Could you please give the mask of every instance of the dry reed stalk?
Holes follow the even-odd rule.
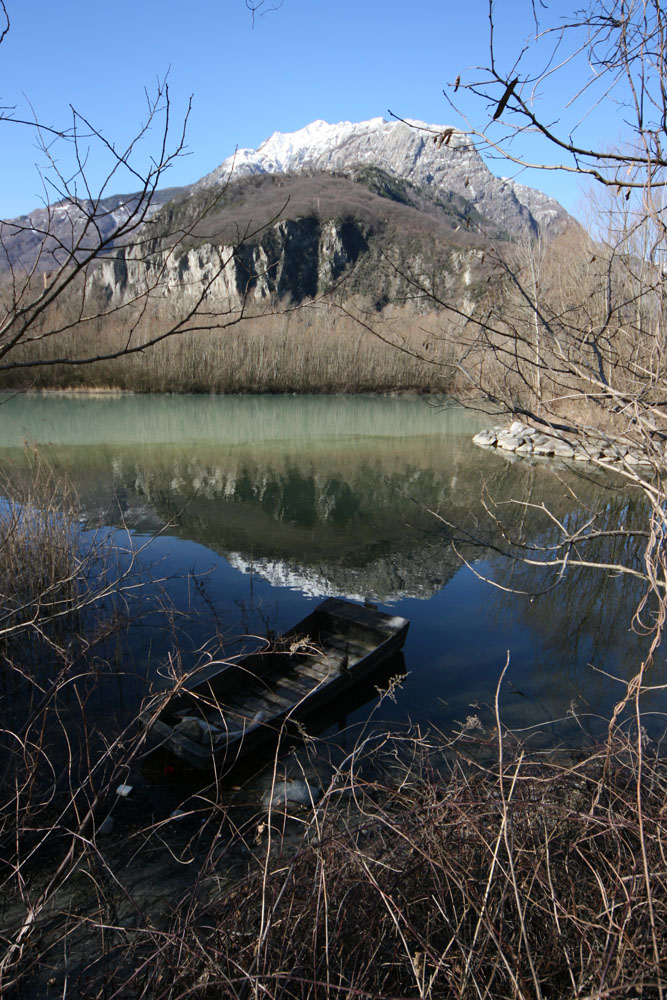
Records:
[[[98,969],[82,995],[138,995],[165,998],[202,996],[297,998],[370,997],[548,997],[659,996],[666,976],[652,946],[646,884],[637,867],[636,852],[640,835],[650,862],[653,923],[664,928],[667,914],[663,807],[667,776],[661,761],[650,762],[651,784],[644,789],[642,833],[638,825],[634,744],[617,732],[611,745],[580,761],[558,765],[554,759],[534,759],[499,730],[478,743],[465,731],[449,742],[366,733],[335,771],[320,803],[289,818],[246,812],[230,825],[230,809],[218,811],[207,836],[227,841],[226,852],[216,856],[206,850],[194,884],[218,886],[207,899],[190,890],[173,906],[169,924],[158,934],[147,929],[112,946],[105,970]],[[224,885],[216,871],[238,839],[252,848],[246,873]],[[91,939],[103,929],[89,925]],[[612,769],[604,767],[611,751]],[[500,754],[492,761],[494,743]]]
[[[69,941],[70,996],[272,997],[276,1000],[345,997],[548,997],[660,996],[667,979],[651,937],[664,929],[667,916],[667,878],[664,859],[666,773],[663,761],[644,759],[639,773],[635,742],[617,729],[603,748],[580,759],[532,755],[501,728],[498,724],[486,734],[470,725],[450,740],[367,730],[334,769],[321,801],[314,807],[266,813],[247,803],[221,800],[219,784],[193,794],[185,819],[190,831],[174,856],[188,862],[189,888],[176,889],[168,914],[157,925],[147,912],[145,893],[136,895],[126,884],[127,874],[97,837],[63,860],[67,865],[94,862],[95,905],[74,907],[59,929],[61,946]],[[150,822],[133,833],[133,866],[146,863],[170,827]],[[45,945],[29,958],[25,949],[16,960],[26,983],[55,959]],[[114,915],[122,899],[137,917],[129,933]],[[223,874],[240,846],[248,858],[229,880]],[[637,852],[640,846],[648,861],[649,885]],[[268,783],[276,781],[280,765],[276,759]],[[311,740],[311,754],[324,751]]]
[[[52,980],[61,995],[91,998],[271,997],[280,1000],[351,997],[538,998],[662,997],[667,987],[661,952],[667,926],[667,865],[665,858],[667,771],[643,740],[637,688],[634,736],[615,717],[604,745],[586,755],[534,754],[504,729],[498,700],[487,731],[473,718],[451,739],[365,728],[344,757],[331,765],[320,802],[292,813],[224,793],[224,767],[211,785],[189,792],[181,818],[142,816],[116,841],[102,839],[99,829],[120,781],[137,765],[144,739],[130,727],[98,734],[88,718],[88,699],[96,681],[89,662],[63,635],[54,637],[31,615],[28,620],[54,658],[50,677],[33,677],[15,644],[4,662],[4,718],[22,685],[31,691],[26,710],[5,727],[6,762],[1,777],[2,891],[6,916],[0,958],[4,994],[33,997]],[[67,504],[54,508],[45,520],[21,519],[22,507],[8,504],[4,552],[13,567],[40,525],[59,556],[46,553],[33,577],[51,598],[37,598],[37,609],[52,608],[59,585],[81,569],[75,545],[68,560],[58,547],[74,541],[73,525],[63,533]],[[159,911],[135,873],[158,857],[166,892]],[[78,634],[82,590],[64,592],[73,614],[57,619]],[[311,740],[303,774],[310,774],[324,748]],[[268,782],[272,788],[283,766],[276,757]],[[33,491],[30,510],[40,506]]]

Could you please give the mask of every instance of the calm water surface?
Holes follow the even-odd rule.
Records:
[[[590,571],[570,570],[558,586],[550,573],[513,564],[504,557],[505,535],[524,538],[541,550],[556,540],[554,524],[545,514],[515,502],[544,503],[568,528],[584,522],[594,510],[608,527],[640,520],[639,498],[598,473],[516,461],[470,444],[480,419],[460,408],[435,406],[417,398],[349,397],[49,397],[26,395],[12,398],[0,408],[0,465],[10,477],[25,474],[25,447],[37,445],[59,472],[67,472],[81,500],[83,529],[120,528],[116,538],[137,547],[149,542],[140,558],[173,608],[173,630],[164,631],[150,615],[127,639],[133,662],[156,682],[159,662],[178,645],[187,659],[216,634],[231,653],[238,635],[288,627],[325,595],[370,601],[412,620],[404,655],[407,674],[395,700],[382,704],[382,718],[448,728],[475,712],[487,723],[498,679],[509,655],[509,668],[500,693],[505,724],[526,730],[532,740],[577,739],[596,731],[624,690],[610,675],[627,679],[641,655],[642,641],[629,627],[640,592],[636,584]],[[662,732],[663,692],[645,696],[646,718],[654,733]],[[605,548],[593,553],[602,560],[633,560],[638,553]],[[362,718],[370,706],[350,706],[347,722]],[[502,522],[503,530],[484,511],[482,497]],[[659,663],[652,682],[664,683],[665,669]]]

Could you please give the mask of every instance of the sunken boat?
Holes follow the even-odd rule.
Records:
[[[199,770],[209,770],[219,765],[228,767],[238,759],[254,753],[281,734],[288,722],[304,720],[317,710],[338,699],[401,650],[409,627],[407,619],[337,598],[329,598],[321,603],[306,617],[276,639],[267,642],[266,649],[250,653],[237,660],[216,664],[204,679],[193,685],[181,688],[156,715],[148,709],[141,718],[165,748]]]

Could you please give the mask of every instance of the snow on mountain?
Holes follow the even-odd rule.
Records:
[[[565,211],[556,201],[539,192],[491,174],[469,137],[452,127],[416,121],[404,122],[376,118],[359,123],[341,122],[333,124],[318,120],[293,133],[274,133],[256,149],[240,149],[194,185],[194,190],[208,187],[250,174],[316,171],[344,171],[363,165],[372,165],[415,184],[447,193],[453,192],[475,205],[479,212],[511,233],[537,230],[568,219]],[[445,141],[437,140],[445,134]]]
[[[365,142],[372,149],[383,127],[392,127],[380,117],[362,123],[340,122],[333,125],[319,119],[293,133],[275,132],[255,149],[240,149],[225,159],[220,166],[200,180],[197,185],[204,187],[253,173],[282,173],[318,169],[334,169],[333,164],[340,160],[339,151],[351,143]]]

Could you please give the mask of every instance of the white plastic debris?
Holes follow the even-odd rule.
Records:
[[[116,790],[116,794],[121,797],[128,797],[133,790],[133,786],[128,784],[120,784]]]

